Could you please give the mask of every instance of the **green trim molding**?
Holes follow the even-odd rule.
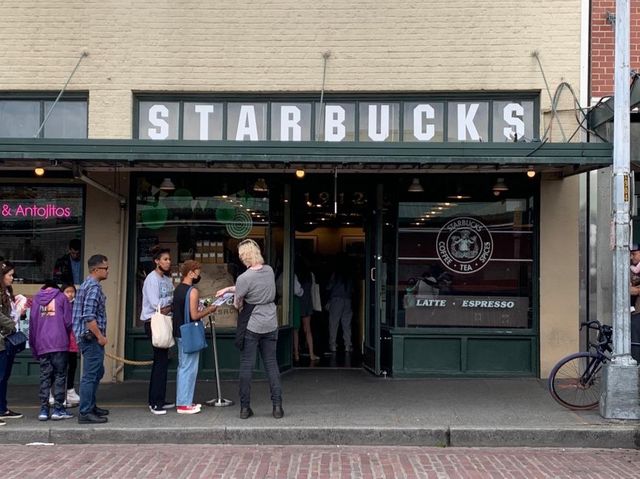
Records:
[[[295,164],[329,164],[356,167],[400,165],[449,168],[456,165],[472,165],[491,167],[562,167],[565,175],[612,165],[612,145],[604,143],[552,143],[548,142],[514,143],[446,143],[412,144],[390,143],[381,144],[296,142],[174,141],[132,140],[0,139],[0,166],[30,168],[37,162],[60,166],[62,162],[80,163],[87,168],[119,164],[131,167],[171,163],[170,167],[193,167],[195,162],[198,166],[220,167],[244,164],[285,167]]]

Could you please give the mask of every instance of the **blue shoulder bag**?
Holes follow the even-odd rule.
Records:
[[[204,324],[200,321],[191,321],[190,314],[190,294],[192,287],[190,287],[187,292],[185,304],[184,319],[184,324],[180,325],[180,330],[182,341],[182,348],[185,353],[193,353],[198,352],[207,347]]]

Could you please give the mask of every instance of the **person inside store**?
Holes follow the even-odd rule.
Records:
[[[341,325],[345,350],[348,353],[352,351],[351,334],[351,322],[353,314],[352,307],[353,281],[351,277],[351,267],[348,255],[341,254],[336,257],[336,262],[335,269],[331,276],[326,288],[328,295],[328,301],[325,307],[329,313],[329,349],[331,353],[335,353],[337,348],[337,340],[338,326]]]
[[[78,341],[83,360],[82,375],[80,383],[80,409],[78,417],[78,424],[92,424],[104,423],[108,421],[109,410],[101,408],[96,405],[96,397],[99,384],[104,374],[104,349],[107,343],[106,332],[107,328],[106,305],[106,298],[100,283],[108,278],[109,266],[107,257],[98,253],[90,257],[88,261],[89,274],[78,290],[73,306],[73,332]]]
[[[81,247],[81,240],[76,238],[70,241],[68,245],[68,252],[64,255],[56,260],[53,273],[53,279],[59,284],[80,284],[82,280]]]
[[[188,306],[190,321],[197,321],[214,312],[217,308],[214,304],[204,308],[199,308],[199,291],[194,286],[200,281],[201,271],[201,264],[193,260],[186,260],[181,267],[182,282],[173,291],[173,334],[178,346],[178,364],[176,380],[176,409],[178,414],[196,414],[200,412],[202,406],[193,402],[200,355],[200,351],[188,353],[184,351],[180,329],[185,320],[185,311]]]
[[[275,275],[273,269],[265,263],[258,244],[250,239],[245,239],[238,244],[238,256],[247,270],[237,277],[235,285],[220,290],[216,293],[217,297],[229,292],[235,293],[234,304],[239,311],[238,324],[236,334],[236,346],[241,350],[239,379],[240,397],[240,419],[247,419],[253,415],[250,398],[252,374],[257,352],[259,350],[269,382],[271,396],[273,418],[280,419],[285,415],[282,406],[282,391],[276,353],[277,347],[278,329],[275,299],[276,293]]]
[[[311,361],[316,361],[320,359],[314,352],[313,337],[311,327],[311,318],[313,313],[312,292],[312,273],[306,261],[303,257],[297,257],[295,263],[294,268],[295,276],[294,281],[298,282],[302,295],[294,295],[293,312],[293,319],[292,323],[293,329],[293,346],[294,360],[299,361],[299,331],[301,327],[305,335],[309,356]]]
[[[10,410],[7,403],[7,394],[8,382],[11,374],[16,352],[8,342],[4,340],[4,336],[14,333],[17,329],[20,318],[24,312],[22,302],[17,301],[13,293],[12,285],[15,271],[14,265],[10,261],[2,260],[0,263],[0,426],[5,425],[5,419],[18,419],[24,416],[20,413]]]
[[[166,248],[158,248],[152,257],[156,268],[146,276],[142,290],[142,306],[140,318],[144,325],[145,332],[150,341],[152,340],[151,318],[159,306],[162,315],[171,315],[174,289],[171,277],[171,261],[170,250]],[[153,361],[150,378],[148,396],[148,407],[153,415],[165,415],[167,409],[173,408],[174,404],[166,401],[166,389],[169,359],[168,355],[169,349],[155,347],[152,343],[153,355]]]

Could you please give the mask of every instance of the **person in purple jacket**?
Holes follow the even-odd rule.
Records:
[[[29,343],[33,356],[39,360],[40,366],[40,410],[38,418],[41,422],[49,419],[49,393],[52,388],[52,377],[53,383],[54,409],[51,415],[52,420],[72,419],[73,415],[67,412],[64,406],[66,391],[66,380],[68,359],[69,335],[72,325],[72,305],[53,280],[47,280],[32,300],[29,334]]]

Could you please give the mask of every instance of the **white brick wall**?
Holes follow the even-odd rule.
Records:
[[[39,0],[4,0],[0,5],[0,90],[59,90],[85,47],[89,52],[70,85],[71,90],[90,90],[90,136],[96,138],[126,138],[131,136],[131,91],[254,92],[291,91],[319,91],[322,78],[322,51],[332,50],[327,71],[327,91],[373,91],[544,90],[544,82],[531,52],[538,49],[551,88],[566,79],[579,91],[580,0],[485,1],[453,0],[412,1],[334,0],[272,0],[253,2],[246,0],[132,2],[121,0],[43,2]],[[569,96],[563,95],[562,107],[572,107]],[[550,106],[545,92],[542,96],[542,108]]]

